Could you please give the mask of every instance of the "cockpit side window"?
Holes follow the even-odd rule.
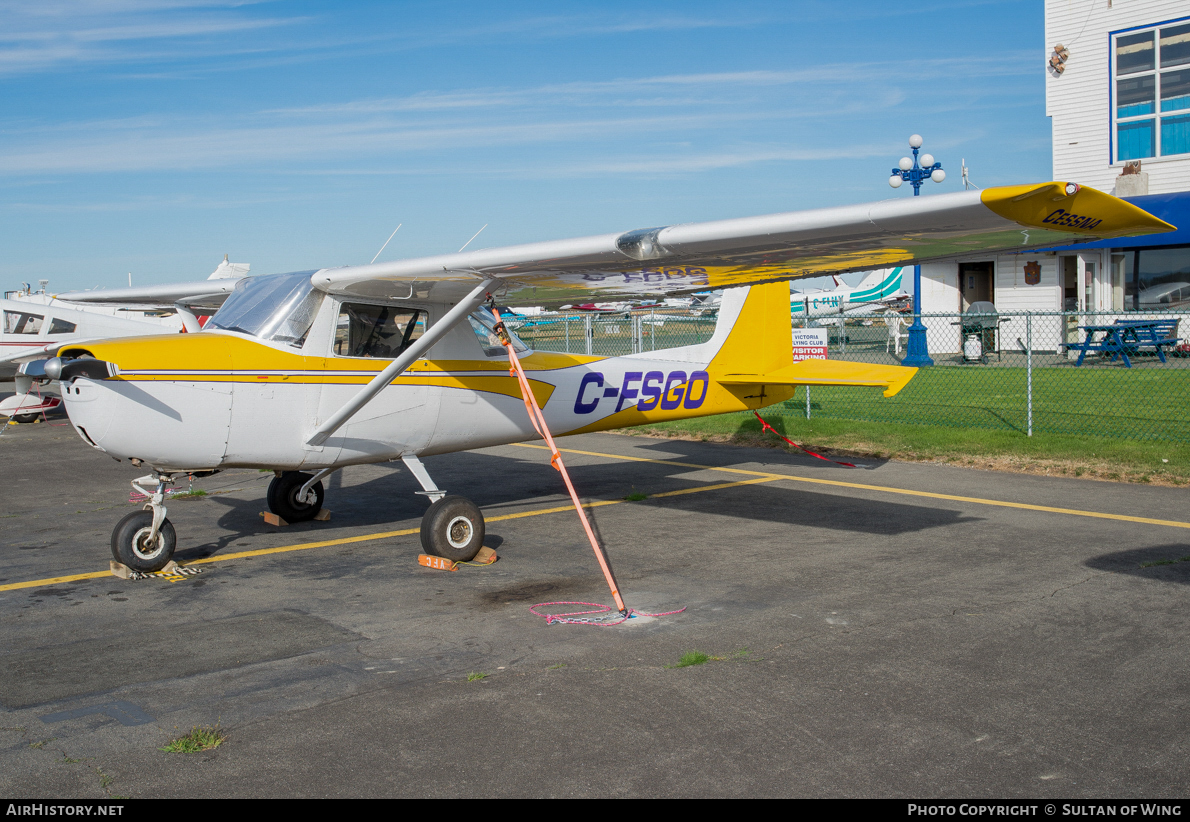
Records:
[[[337,356],[394,359],[425,332],[426,325],[426,311],[395,305],[377,305],[357,303],[345,303],[340,306],[333,350]]]
[[[4,333],[11,334],[21,334],[36,335],[40,333],[44,321],[44,316],[27,313],[4,311]]]
[[[59,318],[52,318],[48,334],[52,335],[61,334],[74,333],[76,329],[76,324],[68,322]]]
[[[486,356],[500,356],[505,354],[505,350],[495,329],[496,319],[490,310],[486,308],[481,308],[467,318]],[[519,355],[530,350],[528,346],[515,335],[506,325],[506,329],[512,343],[514,351]]]

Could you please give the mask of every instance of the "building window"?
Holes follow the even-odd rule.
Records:
[[[1117,162],[1190,153],[1190,21],[1169,25],[1159,25],[1146,31],[1122,33],[1114,36],[1115,82],[1114,124]]]
[[[1167,247],[1130,249],[1124,252],[1125,307],[1129,310],[1149,311],[1160,310],[1186,310],[1190,305],[1190,246],[1171,246]]]

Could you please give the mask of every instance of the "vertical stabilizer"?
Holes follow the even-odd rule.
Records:
[[[722,374],[764,374],[792,364],[791,323],[788,284],[782,282],[763,285],[751,286],[742,308],[720,349],[708,367],[708,371],[714,376]]]

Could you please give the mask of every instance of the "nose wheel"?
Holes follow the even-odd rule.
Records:
[[[113,558],[134,571],[142,573],[152,573],[160,570],[168,564],[176,548],[176,532],[171,522],[163,517],[155,533],[153,527],[154,515],[153,511],[135,511],[124,517],[113,531],[111,545]]]
[[[433,503],[423,517],[420,535],[422,545],[426,553],[443,557],[456,562],[472,560],[482,547],[486,531],[483,515],[477,506],[467,498],[449,494]]]

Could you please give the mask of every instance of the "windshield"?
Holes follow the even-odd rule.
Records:
[[[302,345],[324,296],[323,292],[314,289],[311,283],[312,271],[244,278],[205,327],[240,332],[266,340],[285,342],[297,347]]]

